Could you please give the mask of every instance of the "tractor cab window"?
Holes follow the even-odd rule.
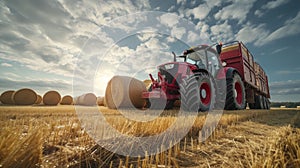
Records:
[[[186,62],[197,65],[199,67],[197,68],[207,69],[211,74],[215,76],[218,71],[220,68],[219,59],[218,61],[218,56],[214,53],[208,50],[208,51],[203,50],[199,50],[188,54],[187,57]],[[206,58],[206,53],[207,55],[207,61]]]
[[[202,68],[205,69],[207,68],[205,58],[205,54],[203,50],[199,50],[201,51],[196,51],[191,53],[187,55],[187,59],[186,61],[192,64],[194,64],[198,66],[198,68]]]

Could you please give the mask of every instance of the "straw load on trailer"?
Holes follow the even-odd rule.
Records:
[[[96,105],[97,101],[97,96],[96,98],[95,94],[91,93],[87,93],[75,98],[74,101],[76,105],[91,106],[92,106]]]
[[[13,101],[14,101],[16,105],[31,105],[35,104],[36,100],[37,100],[37,96],[36,92],[31,89],[25,88],[23,89],[21,89],[15,92],[14,91],[13,97]]]
[[[63,97],[60,103],[62,105],[72,105],[73,104],[73,100],[72,96],[68,95],[67,95]]]
[[[12,97],[15,91],[11,90],[10,90],[3,92],[0,97],[0,102],[1,100],[2,104],[8,105],[12,105],[15,104]]]
[[[108,83],[106,89],[105,96],[105,100],[107,104],[107,107],[111,109],[124,108],[141,108],[145,106],[145,101],[146,100],[141,97],[142,93],[146,91],[146,87],[144,83],[141,81],[131,77],[123,76],[114,76]]]
[[[54,106],[59,104],[61,100],[61,95],[56,91],[48,91],[48,92],[44,94],[43,99],[44,106],[45,105]]]

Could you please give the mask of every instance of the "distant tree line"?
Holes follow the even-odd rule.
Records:
[[[288,108],[297,108],[295,107],[300,106],[300,102],[271,102],[271,107],[275,107],[286,106]]]

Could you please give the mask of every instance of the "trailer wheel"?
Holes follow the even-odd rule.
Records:
[[[206,73],[202,72],[198,73],[197,73],[192,76],[185,79],[183,81],[180,88],[181,98],[181,108],[186,111],[206,111],[211,110],[214,104],[216,96],[215,95],[215,88],[213,80],[213,78]]]
[[[267,109],[267,104],[266,99],[263,95],[262,98],[263,109]]]
[[[270,102],[268,98],[266,98],[267,106],[268,111],[270,108]]]
[[[263,97],[264,103],[264,109],[265,109],[269,110],[270,108],[270,103],[268,99],[269,98]]]
[[[255,103],[248,103],[250,109],[256,109]]]
[[[236,73],[234,73],[233,78],[230,78],[226,79],[227,85],[227,91],[225,107],[226,110],[238,110],[245,109],[246,104],[245,97],[245,88],[242,80],[240,76]]]
[[[255,108],[258,109],[263,109],[264,108],[264,104],[263,101],[264,101],[262,96],[260,95],[256,95],[255,98]]]

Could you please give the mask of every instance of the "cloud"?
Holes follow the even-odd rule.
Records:
[[[44,92],[46,90],[57,90],[62,93],[65,94],[70,94],[71,92],[72,87],[71,83],[63,80],[23,80],[25,79],[20,80],[16,80],[5,78],[0,78],[0,87],[2,91],[5,91],[5,89],[15,89],[15,90],[23,88],[31,88],[36,91],[42,93],[40,92]]]
[[[184,27],[173,27],[171,31],[171,34],[172,36],[177,38],[178,39],[182,39],[183,37],[184,34],[185,36],[186,30]]]
[[[88,66],[93,66],[94,59],[91,64],[87,61],[92,57],[97,58],[96,54],[99,54],[101,50],[110,47],[106,45],[113,41],[113,37],[108,37],[106,32],[97,34],[96,46],[91,46],[89,51],[82,52],[82,48],[87,40],[96,35],[92,34],[102,26],[102,27],[113,19],[123,15],[149,9],[150,7],[149,2],[138,0],[133,3],[127,0],[115,1],[101,1],[101,5],[96,1],[77,1],[59,0],[54,2],[42,1],[34,1],[26,0],[19,2],[15,0],[0,2],[0,23],[2,28],[0,31],[0,51],[1,49],[0,59],[17,62],[26,67],[36,71],[71,77],[77,62],[77,58],[80,53],[85,56],[83,62]],[[123,31],[133,27],[126,25],[128,27],[122,27]]]
[[[194,17],[194,18],[202,20],[202,19],[206,18],[209,13],[211,9],[209,8],[207,4],[202,4],[192,9],[190,9],[186,10],[186,16],[188,16],[188,17],[193,15]]]
[[[255,45],[259,45],[261,41],[263,41],[269,34],[269,32],[265,29],[265,25],[264,24],[254,25],[249,22],[247,24],[243,25],[243,28],[238,31],[235,38],[239,40],[239,41],[243,41],[243,43],[254,43]]]
[[[274,82],[270,83],[270,89],[271,95],[295,95],[300,94],[300,80],[287,80],[289,81]]]
[[[300,68],[293,68],[295,69],[283,70],[279,70],[275,72],[276,74],[281,75],[296,75],[300,74]],[[281,52],[282,51],[286,49],[288,48],[282,48]]]
[[[220,6],[222,2],[222,0],[206,0],[204,1],[210,9],[211,8],[212,8],[216,6]]]
[[[241,24],[245,21],[250,10],[253,6],[256,1],[257,0],[232,0],[230,5],[224,7],[214,15],[215,19],[220,20],[229,20],[227,19],[237,20],[239,24]]]
[[[175,5],[173,5],[166,11],[171,12],[175,10]]]
[[[216,25],[211,26],[210,29],[212,34],[211,37],[213,41],[229,41],[233,40],[234,35],[233,34],[232,26],[227,23],[229,22],[225,21],[224,23]]]
[[[271,1],[261,7],[261,9],[257,9],[254,14],[259,17],[261,17],[265,14],[263,13],[272,9],[274,9],[289,2],[289,0],[273,0],[275,1]]]
[[[298,13],[295,17],[291,19],[286,21],[284,25],[271,33],[265,38],[264,38],[260,40],[256,43],[259,46],[261,46],[270,42],[286,37],[298,34],[300,33],[300,28],[299,30],[300,24],[300,12],[298,12]]]
[[[177,4],[180,5],[185,5],[187,2],[187,0],[177,0]]]
[[[285,4],[289,2],[289,0],[273,0],[275,1],[271,1],[266,4],[262,6],[262,9],[273,9]]]
[[[165,13],[167,14],[163,14],[162,17],[161,15],[159,19],[162,24],[168,26],[170,28],[171,28],[177,24],[178,24],[179,20],[178,21],[178,16],[176,14],[170,13]]]
[[[205,0],[204,3],[200,4],[197,6],[191,9],[186,9],[184,10],[184,14],[187,18],[188,17],[194,16],[194,20],[195,19],[203,20],[206,19],[208,15],[214,7],[220,6],[222,1],[220,0]],[[193,2],[195,2],[194,0]],[[192,6],[194,6],[193,4]]]
[[[271,52],[270,55],[276,54],[288,49],[290,47],[282,47],[284,48],[279,48]]]
[[[1,66],[6,67],[12,67],[12,65],[8,63],[1,63]]]
[[[261,10],[257,10],[254,12],[254,16],[255,15],[258,17],[264,16],[262,15],[264,14]]]

